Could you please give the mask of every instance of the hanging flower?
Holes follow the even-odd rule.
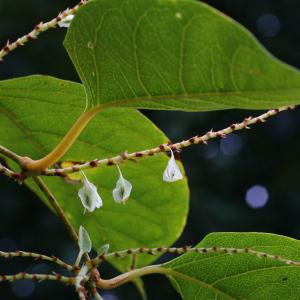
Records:
[[[174,157],[173,151],[171,149],[171,157],[163,174],[163,181],[168,182],[175,182],[175,181],[183,179],[183,177],[178,166]]]
[[[85,207],[84,214],[86,211],[92,212],[97,208],[99,208],[103,205],[102,200],[97,191],[97,187],[89,181],[83,172],[80,173],[83,175],[83,186],[78,192],[78,196],[79,196],[83,206]]]
[[[116,202],[125,204],[129,197],[132,189],[132,185],[130,182],[123,178],[121,171],[118,165],[116,165],[118,169],[120,177],[119,178],[116,184],[116,188],[114,189],[113,190],[113,197]]]
[[[74,15],[72,14],[67,16],[57,23],[59,27],[64,28],[62,27],[67,28],[70,26],[72,19],[73,21]]]

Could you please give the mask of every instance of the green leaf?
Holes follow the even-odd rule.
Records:
[[[101,105],[105,107],[121,106],[151,109],[167,109],[191,111],[204,111],[233,108],[256,109],[264,109],[300,103],[300,72],[277,60],[268,53],[247,30],[228,17],[205,4],[195,0],[92,0],[79,10],[68,31],[64,44],[72,60],[85,87],[90,106]]]
[[[84,210],[77,193],[83,184],[71,184],[58,177],[44,177],[45,182],[57,199],[71,221],[78,231],[80,225],[84,226],[89,233],[95,249],[108,242],[111,251],[125,249],[129,247],[169,245],[178,238],[185,224],[188,207],[188,189],[186,179],[171,184],[163,183],[162,178],[162,173],[170,158],[163,154],[146,159],[126,162],[120,165],[124,177],[132,183],[133,187],[131,195],[126,205],[116,203],[113,199],[112,191],[119,177],[118,169],[114,166],[91,169],[85,172],[89,180],[96,185],[103,201],[103,207],[91,213],[82,214]],[[43,76],[34,76],[0,82],[0,144],[7,147],[20,155],[29,156],[34,159],[40,158],[54,148],[74,122],[84,108],[85,93],[82,85]],[[103,111],[94,118],[62,160],[71,161],[83,161],[114,156],[125,151],[138,151],[152,147],[168,141],[165,135],[140,113],[132,109],[116,108]],[[113,262],[117,267],[125,269],[131,263],[125,259],[120,259]],[[146,255],[138,259],[138,266],[145,265],[155,258]],[[43,199],[47,202],[31,180],[25,182]]]
[[[169,278],[176,289],[185,300],[196,299],[257,299],[261,300],[276,299],[299,299],[300,272],[300,267],[294,266],[289,266],[276,260],[255,257],[249,254],[226,254],[222,253],[206,254],[202,254],[188,253],[164,265],[171,269],[168,273],[170,274]],[[260,233],[214,233],[206,236],[197,247],[212,247],[214,246],[236,248],[250,248],[254,250],[274,255],[279,255],[290,260],[300,261],[300,241],[286,237],[272,234]]]

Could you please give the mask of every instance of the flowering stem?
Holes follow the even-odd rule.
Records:
[[[215,247],[191,248],[187,247],[179,248],[173,248],[161,247],[159,248],[144,248],[132,249],[111,253],[106,255],[106,257],[112,256],[117,257],[123,257],[122,254],[126,255],[134,253],[154,254],[163,253],[171,253],[180,254],[190,252],[206,254],[208,253],[231,254],[248,254],[259,258],[272,259],[291,266],[296,266],[300,267],[300,262],[290,260],[279,256],[257,251],[247,248],[231,248]],[[175,271],[162,264],[160,265],[156,265],[148,266],[138,269],[132,270],[110,279],[106,280],[101,278],[97,280],[97,287],[104,289],[110,289],[115,288],[128,282],[145,275],[152,274],[162,274],[169,276],[181,278],[188,281],[195,282],[196,279]],[[197,281],[197,284],[200,284],[206,287],[207,285],[206,283]],[[93,259],[93,263],[97,262]],[[104,256],[102,254],[102,261]],[[229,297],[230,300],[234,298]]]
[[[37,260],[41,260],[48,261],[52,262],[69,271],[78,271],[78,268],[74,266],[72,266],[64,262],[58,258],[53,256],[52,257],[36,253],[30,252],[21,251],[11,252],[6,252],[0,251],[0,257],[4,258],[23,257],[29,258],[33,258]]]
[[[58,216],[62,221],[69,233],[73,240],[77,243],[78,239],[78,236],[76,231],[72,225],[67,218],[63,210],[60,206],[58,202],[40,177],[34,176],[33,177],[33,178],[39,188],[44,194],[47,198],[50,204]]]
[[[10,281],[11,282],[24,279],[28,279],[40,281],[46,280],[57,281],[62,282],[68,284],[74,284],[75,282],[75,278],[71,277],[66,277],[59,274],[52,275],[44,274],[31,274],[23,272],[13,275],[0,275],[0,282],[6,281]]]
[[[167,247],[147,248],[143,247],[139,248],[123,250],[101,255],[91,261],[91,265],[94,267],[97,266],[107,258],[113,257],[116,258],[122,258],[128,255],[148,254],[151,255],[160,255],[164,253],[174,254],[179,255],[186,253],[194,253],[207,254],[211,253],[228,254],[246,254],[254,256],[259,258],[263,258],[275,260],[279,261],[287,265],[300,266],[300,261],[295,261],[281,257],[281,256],[269,254],[264,252],[258,251],[248,248],[231,248],[212,246],[214,247],[190,247],[186,246],[181,248],[175,247]]]
[[[207,144],[208,140],[219,137],[224,138],[229,134],[235,131],[245,129],[249,129],[249,126],[255,124],[262,123],[266,121],[266,119],[279,113],[283,111],[289,110],[295,108],[292,106],[287,106],[276,109],[273,109],[259,116],[254,118],[250,117],[245,119],[239,123],[233,124],[224,129],[217,131],[212,131],[212,130],[201,136],[198,135],[178,143],[170,144],[163,144],[151,149],[146,150],[137,152],[129,153],[123,153],[119,155],[109,158],[101,159],[97,159],[85,163],[73,165],[72,167],[63,168],[59,169],[53,169],[41,171],[43,175],[52,176],[64,176],[65,174],[77,172],[80,170],[103,166],[104,165],[115,165],[123,161],[128,160],[135,160],[144,157],[152,156],[158,153],[167,152],[171,150],[173,151],[185,148],[194,144]]]
[[[7,168],[0,163],[0,174],[4,174],[6,176],[15,180],[20,180],[22,179],[22,175],[19,173],[13,171],[8,168]]]
[[[55,28],[59,22],[67,16],[76,14],[76,13],[80,7],[88,2],[88,0],[81,0],[76,6],[70,9],[66,9],[66,10],[58,14],[59,15],[48,22],[44,23],[42,22],[35,26],[33,30],[27,34],[19,38],[15,41],[11,43],[8,41],[6,45],[0,51],[0,61],[3,61],[3,58],[11,52],[17,48],[32,40],[37,39],[40,34],[52,28]]]

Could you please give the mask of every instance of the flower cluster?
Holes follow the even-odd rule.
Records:
[[[86,211],[93,212],[97,208],[102,208],[103,202],[97,190],[97,187],[87,179],[86,175],[81,171],[83,181],[83,185],[78,192],[78,195],[84,208],[84,214]],[[127,180],[123,176],[119,166],[116,165],[119,173],[119,177],[116,183],[116,187],[112,190],[112,196],[116,203],[120,203],[125,204],[129,198],[131,194],[132,188],[132,184]],[[174,182],[183,179],[179,166],[177,164],[172,150],[170,149],[171,157],[163,173],[163,181],[168,182]]]

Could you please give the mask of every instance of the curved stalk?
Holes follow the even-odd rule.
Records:
[[[112,289],[124,284],[135,279],[136,278],[146,275],[151,274],[168,274],[172,272],[172,270],[164,267],[161,266],[163,265],[150,265],[152,266],[147,266],[142,268],[133,270],[122,274],[111,279],[106,280],[101,278],[97,280],[97,287],[101,289]]]
[[[38,173],[46,169],[55,163],[68,151],[82,131],[96,114],[102,109],[98,106],[88,110],[82,113],[79,117],[75,123],[61,141],[49,154],[42,158],[38,160],[32,160],[31,158],[25,157],[22,159],[21,164],[25,170]]]
[[[151,265],[124,273],[111,279],[105,280],[101,278],[97,280],[97,287],[101,289],[111,289],[115,288],[135,279],[145,275],[154,274],[161,274],[165,275],[169,277],[175,277],[193,284],[201,288],[208,289],[213,292],[218,296],[219,296],[223,299],[234,300],[235,298],[219,289],[212,284],[207,283],[197,278],[192,277],[188,275],[178,272],[172,269],[168,268],[163,265]]]

